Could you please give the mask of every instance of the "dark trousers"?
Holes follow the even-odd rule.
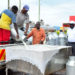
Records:
[[[6,75],[5,69],[7,68],[3,68],[1,69],[0,70],[0,75]]]
[[[75,42],[68,42],[68,46],[72,46],[72,55],[75,56]]]

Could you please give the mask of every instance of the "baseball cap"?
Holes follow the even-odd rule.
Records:
[[[27,10],[29,10],[29,6],[28,5],[24,5],[23,9],[24,8]]]
[[[75,24],[75,21],[70,21],[70,24]]]

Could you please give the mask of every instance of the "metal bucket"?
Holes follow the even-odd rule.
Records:
[[[68,61],[66,65],[66,75],[75,75],[75,56],[70,56]]]
[[[59,37],[59,42],[58,40],[59,44],[60,45],[65,46],[67,41],[66,39],[66,35],[62,32],[60,32]]]

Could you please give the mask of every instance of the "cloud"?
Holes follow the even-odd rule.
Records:
[[[69,16],[74,15],[75,15],[75,9],[74,11],[75,4],[73,3],[67,3],[69,4],[65,4],[54,6],[55,7],[51,6],[53,7],[49,6],[51,7],[47,6],[41,6],[41,19],[42,17],[45,21],[47,23],[51,25],[55,25],[62,26],[63,23],[65,22],[69,22]]]
[[[47,3],[45,0],[42,2],[42,0],[41,1],[41,5],[40,16],[41,14],[40,18],[44,20],[46,25],[47,24],[54,26],[54,25],[63,26],[61,25],[65,22],[69,22],[69,16],[74,15],[75,15],[75,1],[73,0],[69,0],[65,2],[66,1],[64,0],[64,3],[63,1],[61,2],[59,2],[60,1],[58,0],[54,1],[56,0],[53,1],[53,0],[50,2],[50,0],[48,3],[48,0],[47,1]],[[27,4],[31,7],[30,8],[29,12],[28,12],[30,16],[30,20],[35,21],[35,22],[38,21],[38,0],[22,0],[21,5],[22,3],[21,8],[26,4]],[[0,2],[0,8],[3,8],[1,9],[0,10],[1,11],[5,8],[7,8],[7,0],[3,0],[1,1]],[[14,5],[14,4],[18,6],[19,6],[19,0],[15,0],[14,2],[14,0],[10,0],[11,2],[10,1],[10,6]],[[56,3],[57,4],[54,3],[56,5],[52,5],[51,2],[57,2],[55,1],[57,1],[60,3]]]
[[[7,4],[8,6],[7,1],[8,0],[0,0],[0,13],[5,9],[7,9]]]
[[[70,3],[66,3],[53,6],[50,6],[46,4],[45,5],[41,5],[40,15],[42,15],[39,17],[45,21],[45,24],[48,24],[52,26],[56,25],[61,26],[62,26],[62,24],[66,22],[66,23],[69,22],[69,16],[74,15],[75,15],[75,9],[74,11],[75,4],[71,2]],[[38,7],[35,5],[31,5],[30,12],[29,11],[30,17],[30,19],[34,21],[37,21],[38,19]]]

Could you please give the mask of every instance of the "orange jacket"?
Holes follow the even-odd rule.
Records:
[[[40,30],[38,30],[35,28],[33,28],[31,32],[28,34],[27,39],[32,36],[33,36],[33,40],[32,44],[39,44],[41,42],[39,41],[44,41],[45,39],[45,33],[44,29],[40,28]]]

